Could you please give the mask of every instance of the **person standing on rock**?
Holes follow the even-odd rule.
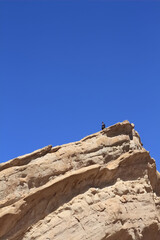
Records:
[[[102,128],[101,126],[102,130],[105,128],[105,125],[103,121],[102,123]]]

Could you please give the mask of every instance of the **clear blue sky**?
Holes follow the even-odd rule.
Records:
[[[156,160],[158,170],[160,171],[160,69],[160,2],[156,1],[58,1],[13,1],[0,1],[0,102],[1,115],[0,122],[0,161],[3,162],[15,157],[31,152],[50,144],[53,146],[79,140],[84,137],[100,130],[102,120],[108,126],[127,119],[135,124],[135,129],[139,132],[144,146]]]

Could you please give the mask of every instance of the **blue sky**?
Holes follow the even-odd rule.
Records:
[[[102,120],[108,126],[127,119],[135,124],[135,128],[139,133],[145,148],[150,152],[151,156],[155,158],[158,170],[160,171],[160,149],[159,145],[160,133],[160,113],[159,109],[160,99],[160,5],[160,1],[37,1],[0,1],[0,64],[1,68],[0,75],[0,106],[1,110],[0,127],[0,163],[51,144],[53,146],[79,140],[84,137],[100,130]]]

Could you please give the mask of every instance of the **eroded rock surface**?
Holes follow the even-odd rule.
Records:
[[[26,155],[11,160],[6,163],[0,164],[0,239],[3,240],[31,240],[35,239],[40,240],[116,240],[160,240],[160,175],[156,170],[155,162],[143,147],[139,135],[134,129],[134,125],[125,120],[123,123],[118,123],[99,132],[86,137],[80,141],[55,147],[49,146]]]

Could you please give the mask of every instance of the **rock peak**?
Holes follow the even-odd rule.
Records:
[[[140,240],[160,240],[160,174],[156,171],[156,167],[154,159],[150,157],[149,152],[144,149],[139,136],[133,125],[128,120],[116,124],[84,138],[79,141],[53,147],[50,145],[26,155],[15,158],[5,163],[0,164],[0,204],[1,208],[0,215],[0,239],[5,240],[36,239],[40,240],[49,239],[59,240],[64,239],[73,239],[80,240],[84,239],[97,240]]]

